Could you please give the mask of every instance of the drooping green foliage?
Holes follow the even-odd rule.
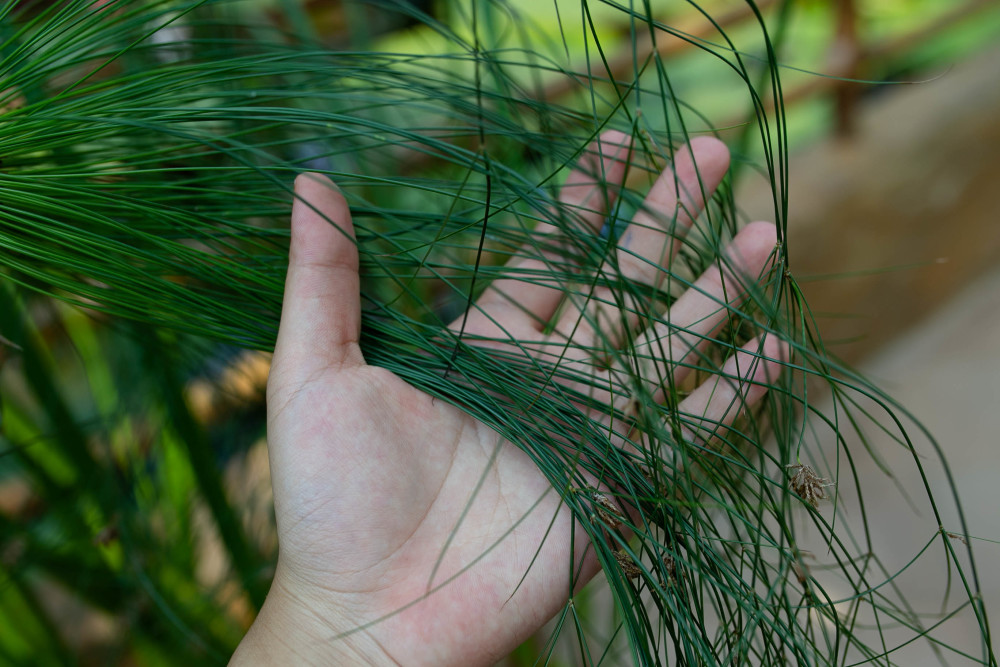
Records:
[[[221,661],[238,635],[233,624],[209,620],[212,607],[191,586],[192,550],[157,551],[165,537],[145,532],[144,512],[166,503],[174,537],[188,527],[182,491],[196,491],[205,503],[241,585],[254,605],[262,600],[269,557],[247,538],[224,494],[208,440],[185,404],[175,361],[187,355],[171,332],[267,351],[273,346],[281,304],[293,176],[307,170],[330,174],[351,203],[362,262],[365,358],[477,417],[529,453],[590,534],[613,592],[616,612],[604,646],[580,639],[580,659],[597,663],[614,636],[625,639],[637,664],[891,664],[893,649],[926,633],[934,642],[934,623],[910,608],[874,549],[861,506],[862,529],[837,517],[836,505],[808,501],[839,494],[813,468],[847,486],[860,451],[841,449],[843,434],[890,415],[903,447],[909,443],[899,409],[882,393],[826,356],[788,267],[788,249],[780,242],[771,268],[740,306],[729,306],[728,322],[696,364],[698,378],[716,374],[732,351],[762,332],[787,341],[793,353],[764,406],[727,429],[676,410],[689,387],[668,384],[665,402],[653,401],[636,375],[609,379],[611,394],[630,397],[632,431],[611,433],[582,408],[590,399],[570,387],[596,382],[590,370],[558,370],[530,357],[474,344],[448,326],[497,277],[572,286],[585,299],[594,285],[614,286],[644,323],[669,321],[666,306],[707,266],[724,263],[720,251],[742,223],[729,180],[715,195],[660,290],[628,284],[608,261],[617,225],[639,210],[650,181],[690,137],[715,133],[754,157],[772,190],[780,240],[786,223],[787,151],[776,46],[762,13],[748,0],[753,35],[734,43],[721,28],[704,39],[680,33],[644,3],[556,3],[560,33],[555,37],[516,6],[497,0],[448,3],[433,17],[402,1],[369,2],[355,10],[393,12],[419,27],[425,50],[375,50],[370,35],[332,49],[297,29],[278,29],[252,17],[246,3],[177,0],[95,3],[73,0],[35,9],[5,4],[0,29],[0,259],[6,281],[0,311],[28,385],[25,401],[6,405],[6,451],[12,467],[44,488],[64,516],[41,521],[0,515],[0,542],[24,545],[13,566],[0,562],[12,606],[34,609],[29,635],[45,632],[46,616],[23,583],[32,570],[69,573],[66,585],[92,606],[116,615],[135,613],[138,654],[174,633],[186,647],[177,654]],[[107,420],[89,430],[51,380],[58,371],[26,324],[23,301],[31,290],[144,324],[131,357],[153,377],[166,434],[154,440],[162,476],[143,497],[139,469],[95,456],[90,441],[109,438]],[[590,143],[608,128],[634,137],[633,173],[599,236],[589,231],[557,199],[559,184]],[[677,98],[670,65],[654,46],[663,40],[690,40],[694,51],[745,92],[746,123],[722,129]],[[974,614],[984,639],[981,662],[995,664],[970,549],[960,554],[943,528],[928,535],[928,547],[947,550],[955,585],[944,612]],[[631,537],[600,519],[585,471],[615,490],[616,501],[637,511]],[[87,545],[95,525],[121,525],[120,552],[94,549],[71,561],[60,545]],[[611,355],[624,368],[638,369],[652,357],[647,349],[605,341],[594,356]],[[511,257],[554,252],[541,275],[506,268]],[[41,446],[16,438],[33,414],[52,437]],[[532,233],[540,220],[555,225],[569,242],[555,247]],[[820,432],[834,438],[847,464],[821,460]],[[832,412],[816,412],[813,394],[824,383],[836,398]],[[567,604],[559,628],[583,628],[580,606]],[[633,57],[623,69],[607,42],[617,39]],[[688,443],[683,435],[700,426],[715,435]],[[48,531],[47,522],[78,527],[80,535]],[[124,482],[104,486],[117,465]],[[932,644],[946,659],[951,647]]]

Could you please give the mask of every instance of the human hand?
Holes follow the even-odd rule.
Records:
[[[297,179],[289,267],[281,324],[268,385],[269,450],[280,550],[277,571],[266,603],[231,664],[488,664],[499,660],[554,615],[570,597],[568,559],[576,557],[580,583],[600,570],[586,535],[526,453],[454,406],[428,396],[386,370],[367,365],[358,343],[361,321],[357,254],[347,202],[324,177],[304,174]],[[598,340],[621,340],[624,327],[638,328],[637,316],[626,313],[604,318],[596,311],[615,301],[598,289],[590,300],[561,309],[551,334],[544,331],[566,294],[552,287],[502,280],[489,287],[463,325],[470,336],[515,338],[533,355],[558,342],[567,364],[587,359]],[[728,153],[720,141],[702,137],[677,154],[676,165],[657,180],[640,212],[619,240],[618,270],[628,279],[658,285],[679,241],[728,167]],[[761,274],[776,243],[774,225],[754,222],[739,233],[725,252],[734,273],[713,266],[670,308],[668,322],[638,333],[642,341],[665,352],[652,371],[681,381],[707,338],[725,322],[728,306],[744,298],[747,278]],[[739,410],[758,401],[784,352],[776,340],[753,341],[724,365],[723,374],[747,381],[710,379],[686,397],[678,409],[710,423],[730,423]],[[623,134],[608,132],[596,144],[569,177],[559,199],[597,233],[604,219],[605,189],[595,182],[595,173],[612,185],[622,183],[630,148]],[[518,268],[545,270],[544,258],[521,258]],[[557,232],[543,223],[536,234]]]

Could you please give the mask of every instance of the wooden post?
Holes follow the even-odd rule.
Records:
[[[859,78],[862,50],[859,38],[857,0],[836,0],[836,32],[830,54],[830,71],[832,75],[855,79]],[[847,138],[852,137],[854,130],[854,111],[859,92],[859,84],[848,81],[838,81],[834,87],[835,121],[835,131],[838,137]]]

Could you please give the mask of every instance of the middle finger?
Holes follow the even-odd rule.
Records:
[[[602,275],[610,275],[627,282],[659,288],[668,274],[666,268],[679,249],[683,238],[703,208],[706,197],[711,195],[723,177],[729,165],[729,153],[723,143],[711,137],[699,137],[678,153],[672,169],[664,170],[647,196],[642,210],[634,216],[619,240],[614,264],[607,262],[601,270]],[[628,298],[628,293],[606,286],[597,286],[587,295],[570,296],[572,302],[557,324],[556,330],[581,350],[589,350],[605,339],[613,349],[619,347],[624,334],[637,326],[641,311],[638,305],[620,301]]]

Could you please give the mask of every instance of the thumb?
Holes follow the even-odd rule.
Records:
[[[358,342],[361,326],[359,264],[350,212],[345,200],[331,180],[319,174],[303,173],[295,179],[295,197],[291,219],[291,244],[282,311],[274,361],[281,364],[285,371],[310,373],[333,366],[358,365],[365,363]]]

